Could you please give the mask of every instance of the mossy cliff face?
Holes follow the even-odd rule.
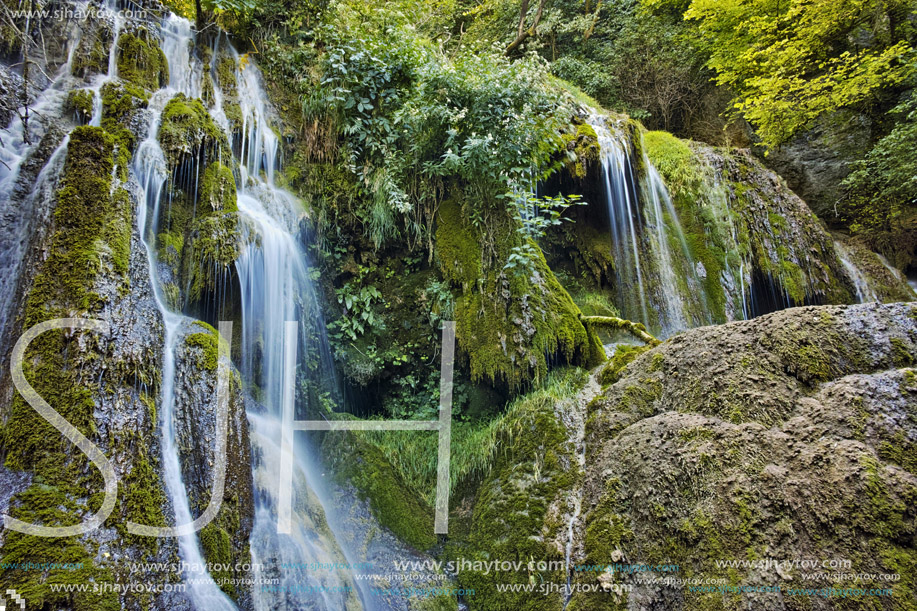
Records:
[[[168,187],[171,191],[172,203],[162,214],[160,221],[161,232],[157,237],[158,259],[166,264],[167,273],[161,275],[171,307],[180,309],[200,303],[228,282],[232,273],[232,265],[240,253],[236,185],[231,168],[227,165],[232,159],[227,139],[198,99],[189,99],[180,93],[169,101],[163,111],[162,122],[158,136],[171,169],[173,178]]]
[[[531,243],[535,253],[532,267],[523,269],[504,267],[518,238],[511,219],[504,210],[492,210],[494,218],[484,233],[470,222],[468,209],[455,199],[448,199],[441,204],[437,220],[436,251],[444,276],[456,289],[455,315],[457,344],[468,357],[471,377],[504,383],[511,387],[530,381],[543,379],[548,369],[547,359],[552,356],[573,364],[593,364],[604,358],[598,338],[579,321],[580,311],[548,266],[539,248]]]
[[[621,596],[576,594],[569,609],[663,608],[668,609],[913,609],[917,573],[917,473],[909,456],[917,431],[917,388],[912,367],[917,346],[917,308],[908,304],[793,308],[753,320],[689,331],[637,357],[619,372],[616,380],[590,407],[586,439],[586,478],[580,563],[679,564],[678,578],[722,578],[728,586],[782,586],[783,593],[698,593],[681,586],[646,586],[621,573],[577,573],[579,583],[633,586]],[[788,560],[849,560],[852,565],[841,573],[898,573],[900,582],[805,581],[799,568],[770,566],[718,568],[716,561]],[[785,593],[788,587],[893,588],[893,595],[866,599],[793,597]]]
[[[136,235],[132,235],[133,202],[117,180],[116,142],[103,128],[82,126],[71,133],[65,163],[56,193],[52,225],[43,260],[36,268],[21,316],[24,329],[49,319],[74,316],[105,320],[112,331],[106,335],[90,332],[54,331],[41,335],[30,345],[24,366],[27,379],[47,402],[103,450],[114,466],[120,482],[118,505],[101,530],[83,538],[47,539],[4,530],[0,555],[4,562],[41,562],[84,563],[78,571],[54,570],[47,574],[6,570],[0,573],[0,586],[13,587],[32,604],[79,609],[120,609],[118,594],[78,594],[51,591],[50,584],[127,580],[124,558],[164,559],[175,550],[174,543],[128,537],[124,526],[128,520],[154,525],[163,525],[164,494],[156,473],[159,450],[153,394],[159,382],[157,368],[161,328]],[[15,394],[1,430],[6,469],[30,471],[31,486],[8,490],[11,516],[50,527],[77,523],[101,505],[102,477],[88,461]],[[145,597],[128,593],[124,599],[140,602]]]
[[[206,562],[226,567],[235,567],[250,563],[249,538],[252,528],[254,508],[251,456],[241,379],[228,360],[220,362],[219,353],[220,343],[226,343],[211,326],[198,321],[186,326],[177,358],[179,365],[175,420],[182,465],[182,478],[189,490],[189,500],[193,515],[201,515],[211,501],[211,490],[217,474],[215,466],[219,459],[225,460],[224,492],[219,513],[199,534]],[[248,573],[229,568],[211,574],[223,590],[244,608],[251,603],[251,592],[249,588],[235,586],[232,581],[251,577]],[[226,404],[228,417],[226,446],[221,456],[216,454],[217,430],[218,374],[228,377]]]
[[[565,556],[569,516],[575,503],[573,492],[581,482],[582,473],[577,459],[576,422],[568,414],[576,410],[576,394],[586,382],[586,375],[581,369],[555,373],[544,387],[520,398],[509,407],[496,432],[499,450],[487,474],[451,503],[450,540],[445,552],[449,560],[463,558],[471,562],[506,561],[521,563],[519,571],[461,570],[456,578],[458,587],[474,590],[474,596],[466,599],[469,608],[491,611],[530,610],[561,610],[565,606],[562,593],[498,592],[498,584],[562,584],[566,581]]]

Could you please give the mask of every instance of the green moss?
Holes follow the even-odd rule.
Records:
[[[104,240],[106,222],[118,213],[118,208],[111,195],[111,186],[115,146],[113,138],[99,127],[77,127],[71,134],[60,186],[55,197],[54,222],[55,226],[50,253],[45,262],[44,271],[37,276],[27,302],[26,326],[31,326],[45,319],[46,315],[68,308],[75,308],[86,311],[96,303],[98,297],[90,291],[94,279],[112,250]]]
[[[113,82],[104,84],[101,90],[102,104],[101,126],[114,138],[117,146],[116,161],[120,180],[126,181],[132,152],[136,143],[134,133],[128,128],[139,111],[147,107],[148,96],[141,88],[125,83],[117,83]]]
[[[488,611],[559,610],[563,608],[563,595],[555,593],[536,596],[523,592],[502,592],[497,589],[500,584],[563,583],[566,577],[563,570],[563,550],[550,542],[563,536],[567,525],[558,514],[558,508],[569,510],[566,500],[579,481],[580,474],[569,466],[574,463],[573,446],[568,440],[568,430],[557,415],[576,395],[587,378],[581,370],[567,370],[552,374],[545,386],[518,399],[508,410],[497,431],[497,444],[504,450],[497,454],[495,463],[477,489],[467,533],[457,536],[447,554],[472,561],[495,560],[517,560],[525,562],[520,572],[488,572],[465,570],[457,575],[458,587],[474,589],[476,595],[467,601],[471,609],[484,609]],[[540,560],[557,564],[537,567]],[[536,564],[529,568],[529,560]]]
[[[199,204],[201,208],[201,212],[205,214],[212,211],[237,212],[236,186],[231,169],[220,163],[214,162],[209,164],[202,177],[199,192]]]
[[[228,276],[229,268],[240,254],[238,216],[235,212],[224,214],[213,214],[195,219],[191,224],[184,250],[183,275],[187,282],[187,298],[192,302],[198,302],[205,294],[216,290]]]
[[[214,333],[194,333],[186,336],[185,342],[188,346],[200,349],[201,353],[198,360],[199,368],[212,373],[217,370],[218,362],[218,339]]]
[[[581,119],[575,118],[570,130],[561,133],[566,153],[565,166],[570,174],[579,179],[584,179],[589,168],[598,162],[600,155],[600,148],[595,130]]]
[[[74,570],[62,569],[20,571],[11,569],[0,570],[0,588],[14,588],[27,602],[30,608],[65,608],[77,611],[117,611],[121,609],[118,594],[111,592],[52,591],[51,585],[77,585],[95,583],[111,583],[115,581],[109,567],[98,565],[94,560],[97,550],[97,543],[75,537],[55,538],[32,536],[10,530],[5,533],[0,563],[56,563],[79,567]],[[15,497],[11,505],[10,515],[24,521],[48,526],[67,526],[79,523],[83,518],[80,514],[86,509],[75,503],[69,490],[37,482]]]
[[[26,299],[23,326],[28,327],[49,319],[91,313],[103,305],[92,289],[99,275],[109,263],[116,272],[126,272],[125,240],[130,240],[130,198],[111,190],[115,145],[113,138],[99,127],[79,127],[71,133],[55,205],[52,232],[47,252]],[[17,394],[13,399],[10,418],[2,433],[8,468],[32,470],[36,473],[34,485],[12,499],[11,514],[26,521],[50,526],[76,524],[91,507],[79,502],[87,497],[96,498],[103,487],[100,475],[80,453],[73,453],[64,439]],[[0,581],[17,589],[33,605],[79,609],[120,609],[117,594],[50,592],[50,583],[81,583],[113,581],[107,568],[94,565],[91,540],[32,537],[9,531],[2,546],[3,562],[84,562],[83,571],[52,571],[49,576],[36,571],[10,582],[11,572],[5,571]],[[94,417],[95,405],[91,383],[79,377],[80,359],[92,358],[101,350],[93,333],[76,335],[58,331],[41,334],[29,347],[23,367],[26,377],[41,397],[90,439],[97,437]]]
[[[879,446],[878,450],[878,454],[881,459],[896,464],[900,466],[917,477],[917,443],[908,440],[905,435],[903,430],[899,430],[892,441],[882,441]]]
[[[323,452],[337,477],[354,485],[363,498],[367,498],[372,511],[381,525],[387,528],[401,540],[418,549],[425,550],[436,544],[437,538],[433,531],[433,509],[411,491],[379,449],[350,433],[330,432],[323,443]]]
[[[158,45],[147,34],[145,38],[129,33],[122,33],[118,40],[117,62],[118,76],[122,79],[134,85],[153,92],[168,83],[169,77],[168,61]]]
[[[142,545],[153,551],[157,550],[157,542],[155,538],[132,535],[126,532],[126,521],[152,526],[166,526],[163,508],[167,506],[167,500],[146,448],[147,442],[141,438],[138,443],[133,445],[134,456],[131,470],[126,474],[120,484],[119,498],[125,521],[119,521],[117,526],[122,535],[134,543]]]
[[[226,97],[233,98],[237,95],[237,84],[235,76],[236,68],[236,61],[231,57],[224,55],[216,61],[216,72],[219,86]]]
[[[101,27],[85,39],[81,40],[71,63],[71,74],[78,78],[87,78],[94,75],[107,73],[111,32]]]
[[[532,269],[522,273],[504,268],[518,235],[512,220],[505,211],[495,210],[488,236],[482,235],[466,218],[459,203],[452,198],[441,203],[438,219],[436,250],[443,274],[461,293],[455,300],[456,336],[460,347],[469,358],[472,380],[500,381],[514,388],[529,380],[542,380],[547,372],[549,355],[571,364],[592,365],[602,361],[604,353],[597,335],[581,324],[579,309],[548,266],[538,246],[532,242],[528,248],[533,254]]]
[[[95,93],[90,89],[73,89],[68,94],[65,105],[65,109],[73,113],[75,120],[82,124],[88,123],[92,117],[95,97]]]
[[[604,367],[600,375],[600,380],[603,385],[609,385],[615,383],[620,377],[624,369],[639,356],[650,349],[650,346],[642,345],[637,345],[621,344],[616,347],[615,352],[611,359]]]
[[[892,354],[894,362],[897,367],[908,367],[915,364],[915,358],[909,349],[907,343],[899,338],[894,337],[889,340],[892,347]]]
[[[207,562],[212,567],[217,567],[216,570],[211,569],[211,575],[227,595],[236,596],[236,589],[232,582],[233,572],[230,567],[235,564],[230,536],[228,532],[212,522],[200,531],[201,547]]]
[[[436,251],[445,278],[466,290],[475,284],[483,274],[482,254],[478,232],[470,224],[460,202],[450,198],[441,203],[439,210],[436,237]]]
[[[186,156],[195,156],[202,150],[209,159],[230,159],[231,155],[224,133],[214,122],[199,100],[188,98],[182,94],[178,94],[167,103],[162,114],[159,139],[169,164],[174,167]]]
[[[642,139],[643,149],[655,167],[665,179],[666,184],[673,196],[689,193],[697,193],[701,187],[702,177],[699,171],[697,159],[690,147],[686,143],[667,132],[659,131],[644,132]]]

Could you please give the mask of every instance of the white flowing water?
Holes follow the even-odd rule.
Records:
[[[594,115],[588,120],[597,135],[601,151],[602,177],[610,224],[619,306],[624,317],[643,323],[665,336],[690,327],[712,322],[704,293],[696,274],[695,266],[674,206],[662,179],[647,157],[643,156],[644,176],[638,176],[631,158],[629,144],[624,138],[612,135],[603,116]],[[673,255],[673,244],[680,252],[680,258]]]
[[[279,141],[269,125],[269,106],[256,69],[249,63],[243,70],[238,56],[228,43],[223,44],[236,63],[238,95],[243,117],[242,143],[237,170],[237,201],[241,221],[242,253],[235,265],[241,291],[242,321],[242,371],[244,379],[256,389],[258,407],[249,413],[256,506],[250,546],[255,578],[280,578],[280,584],[264,589],[255,584],[252,593],[256,609],[343,609],[357,606],[347,571],[333,572],[319,578],[291,567],[304,567],[313,562],[332,563],[352,559],[340,536],[330,530],[324,512],[328,495],[321,484],[321,475],[301,438],[295,449],[293,531],[289,536],[277,534],[277,505],[280,480],[281,399],[285,383],[282,358],[285,321],[300,321],[299,351],[303,358],[331,364],[323,327],[306,325],[318,317],[309,266],[298,237],[305,210],[294,196],[273,184],[278,159]],[[189,21],[170,15],[161,26],[161,47],[169,62],[170,84],[153,95],[149,103],[150,127],[134,158],[133,171],[143,189],[143,203],[137,213],[165,326],[161,406],[164,479],[177,524],[192,521],[176,440],[175,419],[176,350],[183,339],[183,325],[191,319],[170,310],[158,277],[155,243],[162,206],[168,204],[169,171],[157,137],[163,107],[177,92],[196,98],[202,93],[203,67],[193,51],[194,34]],[[184,573],[194,607],[201,609],[235,609],[209,576],[197,537],[193,534],[179,538],[181,560],[200,569]],[[210,112],[217,123],[228,130],[220,92],[216,91]],[[364,594],[362,608],[373,608]],[[332,367],[319,367],[325,374]],[[219,37],[212,50],[218,51]]]
[[[616,269],[617,288],[623,315],[643,321],[649,321],[647,301],[641,266],[639,236],[636,229],[642,225],[639,215],[636,180],[628,155],[621,141],[612,137],[603,117],[593,115],[588,122],[596,132],[600,146],[604,185],[611,226],[612,248]]]
[[[116,0],[106,0],[103,6],[104,12],[112,18],[112,33],[113,43],[110,47],[106,74],[96,76],[90,89],[93,93],[93,112],[89,124],[93,126],[101,126],[103,106],[101,90],[104,85],[116,79],[118,75],[117,56],[118,42],[124,23],[124,18],[116,5]]]
[[[838,257],[848,276],[854,286],[858,302],[862,303],[879,301],[878,297],[869,285],[868,280],[858,267],[852,262],[850,253],[846,247],[837,240],[834,243]]]
[[[162,204],[167,202],[165,186],[169,178],[169,172],[158,138],[162,109],[175,93],[189,93],[183,80],[170,79],[169,85],[152,96],[149,105],[150,122],[146,139],[139,145],[132,164],[133,173],[142,188],[137,211],[139,231],[147,253],[156,304],[162,315],[165,329],[162,369],[162,384],[159,409],[161,420],[163,475],[166,490],[174,512],[175,524],[187,524],[193,521],[186,487],[183,480],[175,426],[176,402],[176,353],[184,337],[181,327],[191,319],[169,309],[158,276],[155,244]],[[182,576],[188,587],[188,593],[195,608],[220,611],[236,609],[235,605],[219,588],[210,576],[196,534],[190,533],[179,537],[180,558],[185,568]],[[171,16],[161,30],[171,73],[179,76],[183,73],[177,64],[187,60],[187,48],[192,43],[190,24],[183,28],[169,28],[179,19]],[[171,72],[173,64],[177,69]]]
[[[349,562],[355,561],[344,536],[334,531],[335,520],[327,519],[328,532],[322,533],[315,520],[329,505],[322,475],[302,436],[295,439],[293,533],[284,536],[277,533],[280,472],[281,407],[284,387],[283,362],[284,322],[299,321],[299,362],[318,363],[318,369],[331,375],[333,369],[308,262],[299,237],[304,213],[303,205],[290,193],[276,186],[274,179],[280,152],[278,137],[270,127],[269,105],[256,69],[249,63],[243,70],[233,49],[226,45],[237,65],[236,78],[243,121],[240,147],[238,205],[242,223],[244,249],[236,264],[241,290],[242,312],[242,365],[244,377],[258,386],[261,411],[249,414],[250,434],[255,451],[254,478],[257,491],[255,523],[250,541],[254,566],[271,559],[286,567],[340,561],[340,553]],[[351,586],[345,572],[320,575],[287,570],[280,573],[280,592],[256,592],[255,605],[257,609],[345,609],[348,597],[339,593]],[[357,590],[365,610],[373,608],[371,597]],[[222,118],[221,97],[215,97],[214,117]],[[305,584],[313,588],[313,594],[306,593]]]
[[[32,227],[40,201],[51,201],[57,178],[65,160],[69,137],[63,137],[31,185],[21,184],[20,173],[22,168],[39,150],[39,145],[47,134],[51,122],[49,118],[62,116],[66,98],[74,80],[71,76],[72,61],[80,40],[80,29],[70,25],[66,61],[54,73],[50,82],[27,107],[20,107],[8,126],[0,130],[0,329],[6,329],[12,309],[23,262],[29,243],[29,236],[33,235]],[[16,91],[17,100],[21,94]]]

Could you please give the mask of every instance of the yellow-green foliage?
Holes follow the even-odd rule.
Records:
[[[819,117],[840,108],[864,104],[874,99],[883,88],[894,87],[914,74],[913,62],[909,58],[913,50],[907,36],[913,36],[913,28],[884,25],[914,11],[911,0],[849,0],[840,4],[829,2],[754,0],[691,0],[684,16],[696,24],[706,51],[710,54],[708,65],[717,72],[717,82],[735,93],[735,106],[753,125],[766,146],[773,147],[785,141]],[[642,0],[649,5],[673,4],[671,0]],[[868,46],[860,42],[864,36],[870,36]]]
[[[148,34],[143,38],[131,33],[122,33],[118,40],[117,67],[120,78],[134,85],[150,91],[157,90],[168,82],[169,76],[168,61],[156,42],[151,40]]]

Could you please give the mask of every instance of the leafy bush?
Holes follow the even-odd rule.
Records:
[[[511,192],[527,189],[534,180],[556,168],[551,159],[562,145],[559,130],[566,112],[560,94],[549,89],[546,63],[535,56],[512,62],[496,52],[461,53],[450,60],[408,27],[389,27],[378,35],[358,36],[332,33],[325,58],[322,85],[337,114],[348,147],[349,165],[360,181],[369,210],[358,216],[369,219],[370,231],[377,247],[404,229],[409,239],[421,239],[447,186],[459,187],[476,204],[472,213],[475,224],[480,225],[487,206]]]

